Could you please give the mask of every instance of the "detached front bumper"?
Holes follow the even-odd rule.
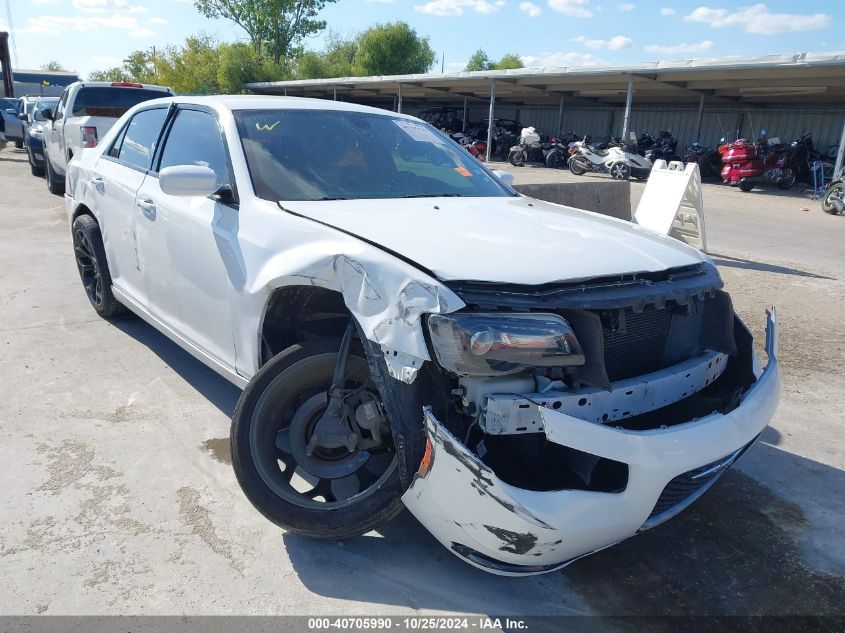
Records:
[[[505,575],[529,575],[551,572],[579,558],[614,544],[677,514],[707,490],[756,438],[774,414],[779,396],[779,370],[776,345],[777,325],[774,310],[767,316],[766,347],[769,363],[735,408],[727,414],[716,413],[668,428],[645,431],[631,431],[588,422],[548,408],[538,407],[548,441],[628,464],[628,483],[622,492],[610,493],[570,490],[543,492],[521,489],[501,481],[490,468],[442,426],[429,410],[425,410],[426,432],[432,448],[426,472],[418,476],[403,496],[405,505],[441,543],[470,564],[490,572]]]

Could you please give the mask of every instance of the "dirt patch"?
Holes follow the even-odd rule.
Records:
[[[595,614],[656,616],[705,615],[845,615],[845,579],[809,568],[803,563],[797,538],[808,525],[801,508],[778,498],[765,486],[736,470],[727,473],[719,483],[689,510],[670,521],[621,544],[578,562],[564,571],[571,588],[578,593]]]
[[[197,536],[214,552],[223,557],[232,568],[239,573],[243,574],[245,567],[244,562],[235,556],[232,545],[220,537],[216,531],[211,520],[211,511],[200,503],[200,493],[195,488],[183,487],[177,491],[180,516],[184,524],[191,529],[192,533]]]
[[[231,465],[232,461],[230,449],[230,437],[225,437],[223,438],[214,438],[206,440],[201,446],[203,450],[207,452],[217,461],[227,465]]]

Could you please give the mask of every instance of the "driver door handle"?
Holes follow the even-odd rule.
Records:
[[[140,199],[137,203],[137,205],[142,211],[147,218],[151,219],[155,219],[156,215],[156,205],[151,199],[146,198]]]

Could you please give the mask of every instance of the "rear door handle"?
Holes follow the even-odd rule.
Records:
[[[137,206],[141,209],[145,216],[151,219],[155,219],[156,215],[156,205],[152,200],[148,199],[142,199],[137,202]]]

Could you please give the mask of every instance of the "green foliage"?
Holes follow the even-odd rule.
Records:
[[[518,54],[511,53],[506,54],[495,64],[494,69],[501,70],[523,68],[524,64]]]
[[[298,46],[304,38],[322,31],[326,25],[325,21],[318,19],[319,12],[328,4],[338,0],[195,0],[195,6],[205,17],[229,19],[246,31],[256,52],[269,54],[277,66],[282,60],[292,58]]]
[[[511,53],[506,54],[497,62],[492,61],[484,50],[478,49],[470,58],[464,70],[469,71],[500,70],[522,68],[524,65],[521,59],[517,54]]]
[[[61,63],[56,60],[51,60],[41,66],[41,70],[49,72],[69,72]]]
[[[478,49],[470,58],[464,70],[467,71],[479,71],[490,70],[492,67],[492,63],[485,51]]]
[[[435,54],[427,38],[420,37],[415,30],[402,20],[393,23],[377,24],[364,31],[357,39],[358,45],[354,63],[357,74],[366,76],[375,75],[389,75],[423,73],[427,72],[435,61]]]
[[[132,53],[124,60],[121,66],[93,72],[89,75],[90,80],[113,81],[132,81],[170,86],[179,94],[225,94],[242,92],[244,84],[259,81],[274,81],[291,78],[292,74],[287,67],[277,66],[255,51],[251,45],[243,43],[219,43],[210,36],[200,34],[186,39],[182,46],[172,46],[162,49],[139,50]]]
[[[307,52],[300,56],[296,65],[298,78],[327,78],[336,77],[424,73],[429,70],[436,58],[428,38],[421,37],[408,24],[401,22],[377,24],[356,36],[345,38],[335,33],[329,34],[325,48],[319,52]]]

